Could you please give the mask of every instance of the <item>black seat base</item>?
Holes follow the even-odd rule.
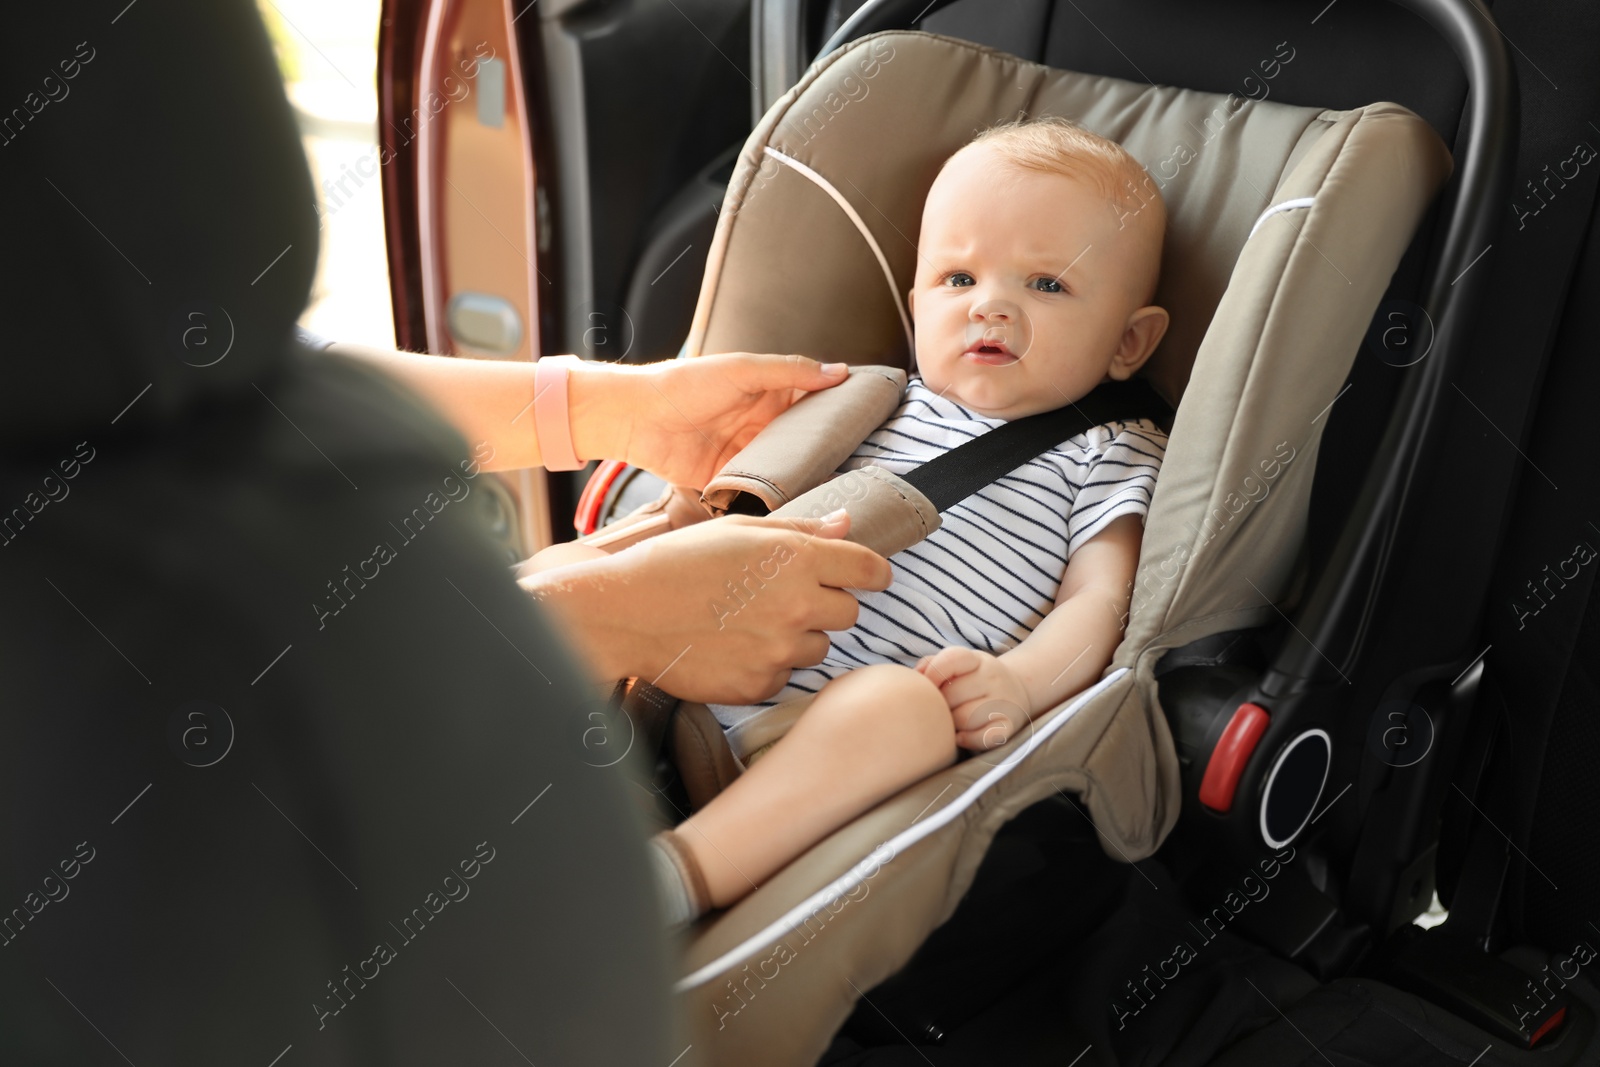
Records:
[[[1284,1016],[1243,1040],[1212,1061],[1209,1067],[1250,1067],[1330,1063],[1337,1067],[1367,1067],[1372,1064],[1399,1067],[1450,1065],[1490,1067],[1524,1064],[1576,1065],[1600,1062],[1595,1020],[1600,1010],[1600,991],[1581,974],[1565,989],[1571,999],[1566,1022],[1531,1051],[1518,1049],[1424,1000],[1380,982],[1362,978],[1340,979],[1321,987],[1286,1010]],[[1524,946],[1506,951],[1502,957],[1532,975],[1551,958],[1535,948]]]

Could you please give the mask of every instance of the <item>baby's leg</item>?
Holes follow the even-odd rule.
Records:
[[[697,859],[714,907],[722,907],[742,897],[814,843],[885,798],[953,761],[957,752],[949,706],[933,682],[913,669],[886,664],[856,669],[826,685],[785,737],[708,805],[676,829],[676,837]]]

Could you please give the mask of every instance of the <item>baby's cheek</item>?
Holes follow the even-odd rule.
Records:
[[[914,359],[914,363],[926,386],[942,396],[951,384],[949,368],[944,360],[919,352]]]

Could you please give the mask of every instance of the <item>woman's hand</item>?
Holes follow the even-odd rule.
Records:
[[[673,484],[701,489],[723,464],[773,418],[806,393],[835,386],[849,375],[844,363],[823,365],[803,356],[730,353],[637,366],[583,360],[571,369],[567,384],[571,439],[580,460],[620,459],[650,471]],[[497,471],[537,466],[543,461],[535,429],[536,363],[423,355],[341,344],[332,345],[329,353],[362,362],[402,382],[436,406],[475,448],[487,446],[481,469]],[[566,426],[546,430],[565,434]]]
[[[855,623],[860,605],[850,591],[887,589],[893,575],[887,560],[863,546],[840,540],[848,531],[849,516],[842,511],[820,519],[776,519],[730,516],[666,533],[602,559],[569,563],[519,579],[520,584],[542,602],[600,679],[636,676],[684,699],[733,704],[749,703],[771,696],[786,683],[791,669],[821,662],[829,646],[827,631],[847,629]]]
[[[826,364],[798,355],[730,353],[667,361],[635,367],[589,361],[573,369],[568,385],[574,445],[580,459],[617,458],[649,471],[672,484],[701,489],[733,454],[746,445],[770,420],[806,393],[835,386],[849,375],[843,363]]]
[[[951,646],[918,661],[915,669],[938,684],[951,710],[958,746],[976,751],[991,749],[1006,742],[1033,717],[1028,694],[1022,681],[1008,665],[992,654],[968,648]]]

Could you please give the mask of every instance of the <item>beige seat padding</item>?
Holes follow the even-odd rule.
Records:
[[[1162,187],[1170,218],[1158,303],[1171,310],[1173,326],[1144,372],[1177,411],[1145,531],[1132,611],[1124,638],[1102,680],[1001,749],[958,764],[906,790],[827,838],[728,911],[703,920],[688,939],[680,991],[694,1034],[693,1057],[715,1064],[812,1064],[860,994],[901,968],[929,933],[955,910],[997,829],[1025,807],[1059,790],[1082,797],[1108,854],[1130,862],[1152,854],[1173,826],[1181,806],[1178,765],[1151,671],[1165,651],[1209,634],[1265,623],[1299,591],[1309,494],[1326,413],[1346,379],[1370,319],[1421,217],[1452,169],[1448,150],[1424,120],[1392,102],[1336,112],[1058,71],[980,46],[931,34],[896,31],[869,35],[826,57],[771,109],[747,140],[725,198],[686,350],[690,356],[721,351],[794,352],[857,364],[910,365],[902,303],[913,278],[922,201],[942,161],[984,127],[1017,115],[1061,114],[1126,145]],[[1309,198],[1309,204],[1263,214],[1270,206]]]

